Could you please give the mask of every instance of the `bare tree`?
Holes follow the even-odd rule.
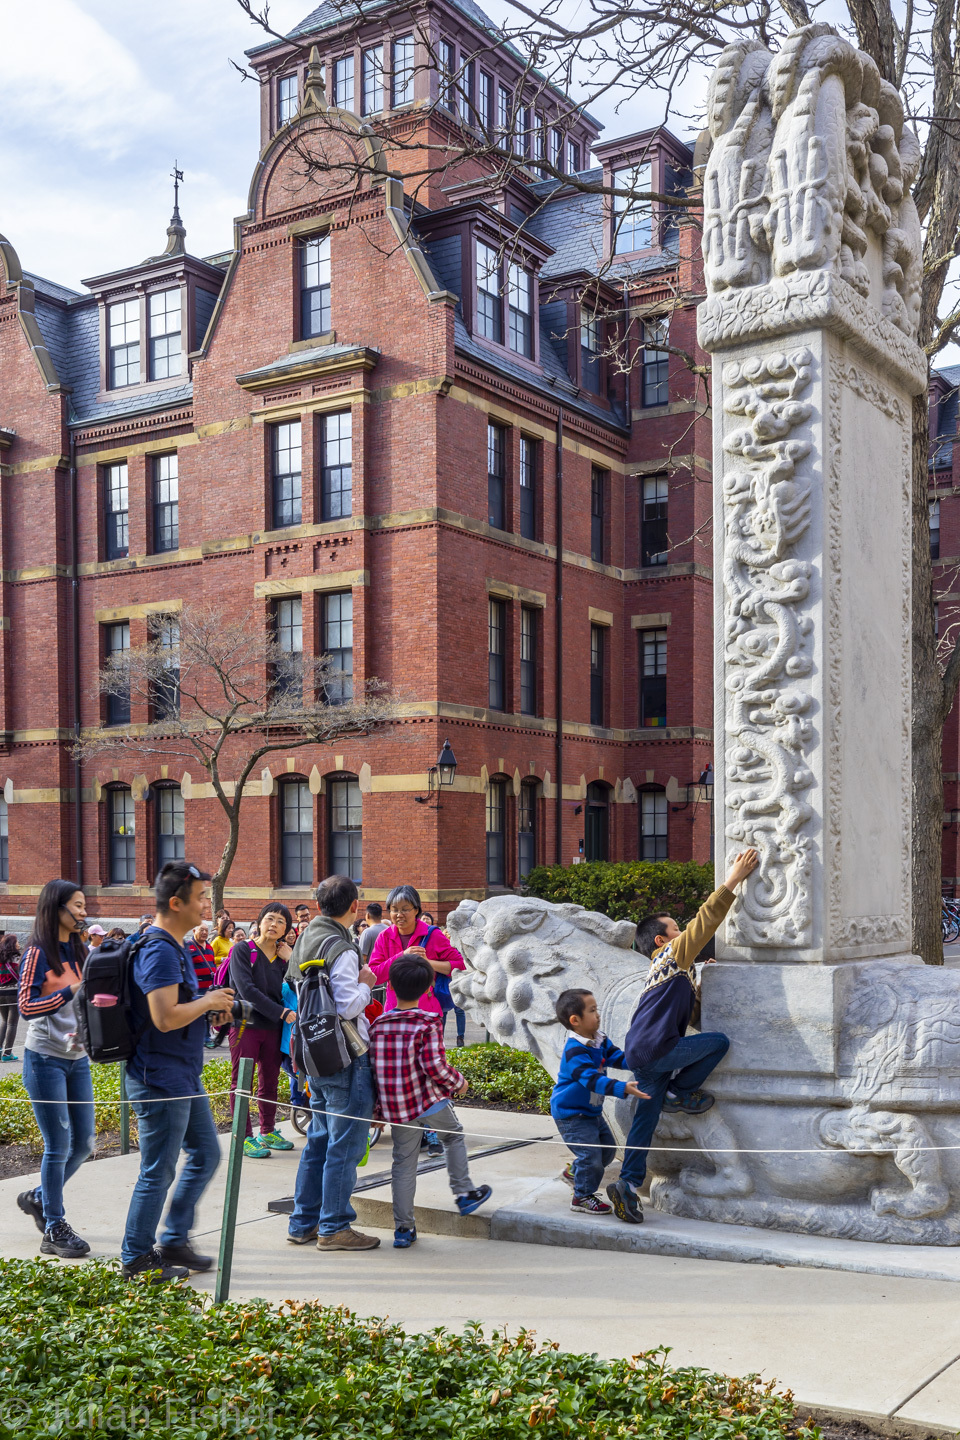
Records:
[[[84,761],[114,754],[151,755],[200,763],[227,820],[227,838],[211,885],[214,911],[222,907],[224,890],[237,849],[244,789],[258,763],[271,753],[327,744],[346,737],[369,734],[390,724],[397,710],[378,682],[370,682],[359,695],[326,655],[315,659],[291,651],[251,611],[239,617],[216,604],[185,605],[178,616],[162,616],[146,644],[113,655],[98,676],[98,691],[132,715],[150,716],[142,724],[104,725],[85,731],[75,750]]]
[[[626,115],[633,105],[660,96],[664,123],[686,102],[701,119],[709,70],[727,43],[754,38],[775,47],[793,30],[826,18],[874,60],[883,78],[901,90],[922,147],[922,161],[913,192],[924,228],[924,273],[919,341],[931,361],[960,337],[960,302],[951,301],[960,239],[960,9],[953,0],[799,0],[668,0],[652,7],[639,0],[593,0],[585,10],[559,0],[512,0],[513,15],[489,39],[490,54],[506,48],[523,59],[523,80],[515,86],[516,103],[505,127],[492,130],[469,109],[463,66],[446,82],[465,97],[458,134],[452,126],[442,147],[407,134],[395,136],[389,114],[364,122],[389,154],[403,152],[404,181],[414,196],[436,174],[452,174],[466,161],[485,164],[494,186],[530,147],[516,133],[518,115],[528,116],[538,94],[572,93],[571,116],[604,100]],[[941,757],[943,728],[960,684],[960,641],[939,650],[934,632],[934,601],[929,532],[929,413],[925,394],[913,406],[913,853],[913,947],[928,964],[943,963],[940,917],[943,794]],[[568,176],[546,151],[535,156],[539,175],[583,191],[671,208],[690,204],[688,196],[656,193],[639,187],[639,169],[606,185],[587,175]],[[380,5],[372,0],[338,0],[355,31]],[[330,167],[322,146],[301,145],[304,173],[318,176]],[[259,0],[236,0],[255,25],[280,40]],[[620,333],[610,353],[616,369],[630,368],[634,360]],[[700,378],[704,372],[694,356],[682,356]],[[695,193],[687,223],[698,223]],[[420,149],[419,163],[408,152]],[[618,283],[631,280],[618,271]]]

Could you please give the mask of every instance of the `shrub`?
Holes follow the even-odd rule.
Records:
[[[617,919],[639,920],[645,914],[661,909],[673,915],[681,925],[689,921],[714,888],[714,869],[712,864],[664,861],[660,862],[594,862],[571,866],[541,866],[532,870],[526,880],[526,892],[555,903],[574,903]]]
[[[44,1146],[21,1076],[17,1074],[0,1077],[0,1144],[28,1144],[39,1154]],[[98,1136],[114,1135],[120,1128],[120,1066],[97,1064],[91,1066],[96,1118],[96,1132]],[[203,1084],[211,1096],[211,1105],[215,1121],[219,1125],[228,1123],[230,1118],[228,1093],[231,1079],[230,1060],[226,1058],[206,1061],[203,1071]],[[285,1073],[280,1074],[279,1098],[284,1101],[289,1100],[289,1083]],[[132,1140],[137,1138],[136,1119],[131,1110],[130,1119]]]
[[[449,1057],[470,1083],[472,1096],[482,1100],[511,1104],[548,1113],[553,1080],[533,1054],[499,1044],[478,1044],[457,1050]],[[465,1103],[469,1104],[471,1096],[467,1096]]]
[[[364,1435],[369,1440],[434,1440],[455,1435],[458,1440],[562,1440],[567,1437],[727,1440],[817,1440],[818,1430],[792,1430],[793,1398],[754,1376],[732,1378],[691,1367],[670,1368],[665,1348],[611,1361],[537,1345],[530,1333],[485,1335],[472,1323],[460,1334],[440,1329],[412,1336],[385,1320],[360,1320],[345,1309],[289,1300],[278,1309],[261,1300],[212,1306],[208,1298],[183,1285],[159,1287],[122,1281],[114,1265],[98,1262],[60,1268],[43,1262],[8,1261],[0,1265],[0,1346],[5,1400],[0,1405],[0,1438],[104,1431],[129,1435],[162,1431],[183,1440],[253,1435],[268,1440]]]

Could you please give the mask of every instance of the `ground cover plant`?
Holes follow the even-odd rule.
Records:
[[[593,862],[570,866],[557,865],[535,867],[526,878],[525,888],[528,893],[555,903],[574,903],[617,919],[639,920],[644,915],[659,910],[672,914],[681,925],[689,921],[715,887],[713,864],[700,865],[693,862],[634,862]]]
[[[468,1105],[476,1101],[505,1104],[548,1114],[553,1080],[533,1054],[502,1045],[490,1043],[464,1047],[450,1053],[450,1059],[470,1083],[470,1091],[463,1102]]]
[[[307,1302],[288,1302],[277,1308],[259,1300],[213,1307],[209,1298],[181,1285],[159,1288],[123,1282],[115,1268],[103,1262],[64,1267],[42,1262],[0,1262],[0,1440],[92,1433],[167,1434],[185,1440],[253,1434],[259,1440],[302,1440],[314,1436],[391,1440],[451,1436],[461,1440],[580,1437],[644,1437],[648,1440],[774,1440],[791,1435],[817,1440],[818,1431],[796,1426],[792,1397],[753,1377],[732,1378],[690,1367],[671,1368],[665,1349],[611,1362],[538,1344],[530,1333],[485,1337],[479,1327],[408,1335],[400,1326]]]

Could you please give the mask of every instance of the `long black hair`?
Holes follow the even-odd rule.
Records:
[[[64,968],[60,955],[59,927],[60,923],[60,911],[81,887],[74,882],[61,878],[49,881],[43,886],[38,900],[33,929],[27,944],[43,949],[48,965],[58,977],[63,973]],[[73,963],[78,971],[82,970],[85,954],[79,931],[75,930],[67,942],[71,948]]]

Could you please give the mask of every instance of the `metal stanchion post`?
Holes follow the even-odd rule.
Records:
[[[120,1068],[119,1084],[120,1092],[120,1151],[122,1155],[128,1155],[130,1150],[130,1108],[126,1085],[126,1062],[120,1061]]]
[[[226,1184],[214,1300],[216,1304],[226,1301],[229,1297],[241,1171],[254,1063],[252,1058],[244,1057],[239,1063],[226,1178]]]

